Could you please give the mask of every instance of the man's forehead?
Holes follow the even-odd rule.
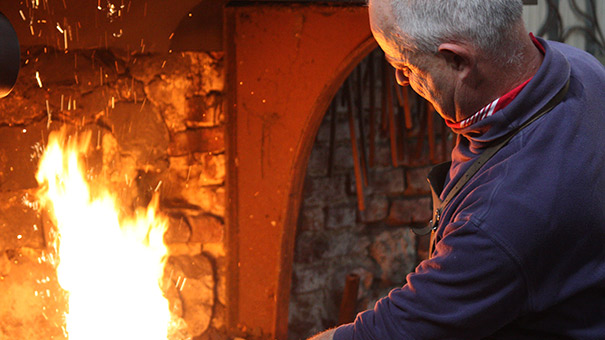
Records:
[[[400,64],[407,63],[408,57],[401,48],[403,48],[398,39],[400,39],[396,32],[390,32],[382,30],[377,29],[377,30],[372,29],[374,37],[385,54],[386,59],[392,64]]]

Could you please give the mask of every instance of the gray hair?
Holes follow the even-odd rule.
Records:
[[[410,51],[431,54],[436,53],[440,44],[444,42],[464,42],[476,47],[491,57],[510,62],[517,58],[516,44],[517,38],[513,28],[523,22],[522,17],[523,5],[522,0],[386,0],[391,2],[392,12],[398,27],[393,33],[400,37],[401,47]]]

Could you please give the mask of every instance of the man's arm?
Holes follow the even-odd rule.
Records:
[[[336,329],[334,328],[318,334],[308,339],[309,340],[332,340]]]

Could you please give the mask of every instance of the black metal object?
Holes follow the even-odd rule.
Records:
[[[582,24],[567,26],[564,25],[560,11],[560,0],[547,0],[548,10],[547,18],[542,26],[536,34],[547,37],[548,39],[565,42],[574,34],[583,34],[585,39],[585,45],[584,49],[588,52],[596,56],[605,56],[605,38],[602,32],[597,14],[597,3],[595,0],[584,0],[586,5],[586,10],[582,10],[579,5],[577,0],[567,0],[572,11],[582,22]],[[599,5],[604,3],[598,2]]]
[[[16,32],[6,17],[0,12],[0,98],[9,94],[16,82],[20,66],[20,47]]]

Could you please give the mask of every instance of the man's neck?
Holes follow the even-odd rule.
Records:
[[[526,33],[524,28],[520,26],[520,46],[517,53],[519,60],[509,65],[505,65],[489,60],[484,60],[478,63],[477,67],[478,81],[473,92],[475,96],[469,95],[464,106],[456,107],[456,121],[461,121],[471,116],[496,99],[502,96],[534,76],[538,70],[544,58],[543,54],[534,43],[530,35]]]

